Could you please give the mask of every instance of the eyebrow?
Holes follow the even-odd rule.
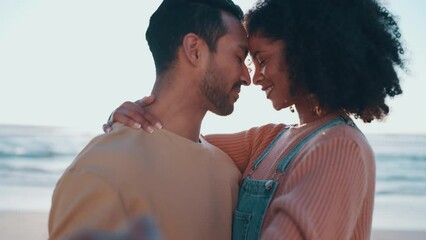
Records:
[[[252,58],[257,58],[258,55],[266,51],[259,50],[261,51],[256,51],[252,54]]]
[[[259,53],[259,51],[255,51],[252,56],[252,58],[254,58],[255,59]]]

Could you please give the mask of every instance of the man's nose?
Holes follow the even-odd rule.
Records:
[[[242,74],[241,79],[242,85],[249,86],[251,84],[251,80],[249,70],[249,68],[244,64],[242,68]]]

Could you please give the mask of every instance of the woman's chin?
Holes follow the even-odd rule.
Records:
[[[289,105],[286,101],[285,103],[281,102],[276,102],[272,101],[273,108],[277,111],[279,111],[286,108],[288,108],[292,105]]]
[[[285,107],[281,104],[276,103],[272,102],[273,108],[277,111],[279,111]]]

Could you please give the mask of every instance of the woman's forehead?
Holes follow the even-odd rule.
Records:
[[[249,49],[252,55],[255,51],[268,50],[278,50],[283,48],[284,46],[284,41],[282,40],[275,40],[257,35],[253,36],[250,36],[248,39],[249,45]]]

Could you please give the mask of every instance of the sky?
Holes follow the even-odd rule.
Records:
[[[155,78],[155,67],[144,36],[150,16],[160,4],[159,0],[0,0],[0,124],[59,126],[69,127],[73,129],[101,133],[101,127],[113,110],[126,100],[134,101],[150,94]],[[367,125],[357,121],[358,126],[366,133],[407,134],[426,134],[426,116],[424,94],[426,87],[426,29],[426,16],[424,12],[426,0],[387,0],[386,5],[398,18],[405,45],[407,49],[407,72],[400,72],[404,94],[386,101],[391,108],[391,112],[384,122],[375,122]],[[233,115],[226,117],[222,117],[211,114],[207,115],[202,126],[202,134],[234,132],[269,123],[297,123],[297,115],[287,110],[275,111],[258,86],[243,87]],[[247,10],[256,2],[251,0],[234,0],[243,10]]]

